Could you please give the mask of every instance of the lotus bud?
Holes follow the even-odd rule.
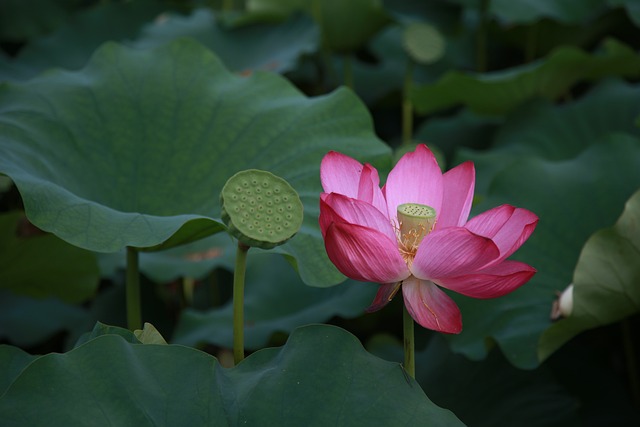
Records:
[[[574,284],[570,284],[561,294],[560,292],[558,299],[553,303],[551,315],[551,320],[556,320],[562,317],[568,317],[571,315],[573,308],[573,294]]]

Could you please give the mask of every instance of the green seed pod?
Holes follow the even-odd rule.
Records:
[[[431,232],[435,224],[437,216],[435,209],[429,206],[415,203],[407,203],[397,206],[397,212],[400,232],[403,242],[416,247],[421,243],[425,236]]]
[[[269,249],[284,243],[296,234],[302,225],[303,217],[303,205],[296,191],[283,179],[267,171],[251,169],[239,172],[230,178],[226,183],[221,192],[220,197],[222,208],[221,216],[230,233],[241,242],[248,246]]]
[[[404,32],[403,42],[405,50],[410,57],[418,63],[426,65],[437,61],[444,55],[445,42],[443,37],[435,27],[424,23],[415,22],[408,25]]]

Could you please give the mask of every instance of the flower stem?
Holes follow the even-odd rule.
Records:
[[[233,347],[234,361],[236,365],[244,359],[244,289],[246,265],[246,260],[249,247],[238,241],[238,246],[236,254],[236,259],[233,286]]]
[[[194,298],[195,280],[191,277],[185,276],[182,280],[182,289],[183,291],[182,296],[183,304],[186,306],[192,306]]]
[[[127,317],[128,328],[133,331],[134,330],[142,328],[141,312],[140,291],[139,265],[138,260],[138,251],[132,247],[127,247],[126,285],[126,295]]]
[[[406,67],[404,79],[402,99],[402,145],[406,146],[411,143],[413,136],[413,105],[410,96],[413,83],[413,74],[414,64],[413,60],[409,58]]]
[[[415,378],[415,354],[414,331],[414,321],[407,309],[406,306],[403,306],[403,323],[404,345],[404,370],[413,378]]]

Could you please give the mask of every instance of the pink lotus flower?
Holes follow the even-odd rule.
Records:
[[[423,327],[448,333],[459,333],[462,328],[461,314],[456,304],[440,287],[476,298],[493,298],[507,294],[527,282],[536,272],[535,268],[521,262],[506,259],[528,239],[537,225],[538,217],[528,210],[507,205],[496,207],[467,221],[472,203],[475,181],[474,163],[466,162],[442,174],[433,153],[424,145],[419,145],[416,150],[403,156],[388,176],[385,186],[381,190],[376,169],[337,152],[329,152],[321,163],[321,179],[324,190],[320,198],[320,225],[329,258],[344,275],[356,280],[380,283],[380,288],[368,311],[375,311],[386,305],[401,288],[406,307],[413,319]]]

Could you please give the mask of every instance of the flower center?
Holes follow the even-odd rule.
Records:
[[[436,221],[436,211],[431,207],[426,205],[411,203],[398,205],[397,211],[397,215],[399,226],[396,230],[400,252],[407,265],[411,266],[418,248],[424,237],[432,231]]]

